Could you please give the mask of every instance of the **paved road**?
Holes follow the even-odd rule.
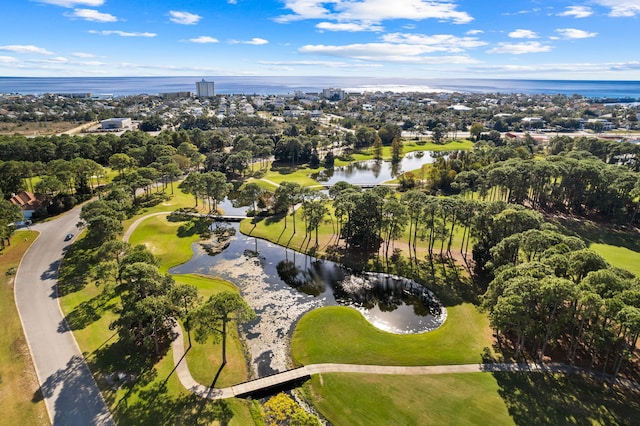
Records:
[[[64,241],[65,235],[69,233],[77,234],[76,224],[79,220],[80,206],[53,221],[33,226],[40,234],[24,256],[16,276],[15,287],[15,300],[23,326],[45,402],[51,420],[54,425],[109,425],[114,424],[109,411],[89,370],[72,333],[68,328],[59,305],[56,288],[57,271],[66,246],[70,245],[72,241]]]

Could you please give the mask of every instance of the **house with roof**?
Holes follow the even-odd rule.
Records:
[[[22,191],[16,194],[13,194],[9,200],[13,204],[18,205],[21,209],[23,216],[25,220],[29,220],[36,209],[41,206],[42,202],[36,198],[34,194],[26,191]]]

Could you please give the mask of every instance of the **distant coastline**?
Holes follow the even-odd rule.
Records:
[[[274,95],[292,94],[297,91],[308,92],[318,92],[325,88],[338,87],[349,92],[412,92],[435,93],[441,92],[527,94],[546,94],[579,95],[589,98],[619,100],[640,100],[640,81],[566,80],[468,79],[391,78],[361,77],[284,77],[262,76],[247,77],[221,76],[184,76],[180,77],[0,77],[0,93],[4,94],[17,93],[25,95],[31,94],[60,93],[90,93],[98,95],[128,96],[142,94],[156,95],[160,93],[190,91],[195,91],[195,82],[204,79],[215,82],[215,94]]]

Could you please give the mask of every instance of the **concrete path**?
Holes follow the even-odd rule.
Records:
[[[76,224],[79,220],[80,205],[57,219],[32,227],[41,233],[22,259],[15,281],[15,300],[41,388],[41,397],[44,398],[51,421],[54,425],[109,425],[114,424],[109,411],[103,399],[73,335],[69,329],[59,305],[57,290],[57,274],[65,249],[73,241],[63,241],[68,233],[78,234]]]
[[[156,213],[152,213],[141,217],[134,221],[126,231],[122,237],[123,241],[128,242],[131,235],[142,222],[151,217],[163,215],[168,215],[172,213],[170,212],[158,212]]]
[[[587,374],[583,369],[559,363],[540,364],[536,363],[504,363],[482,364],[443,365],[433,366],[393,366],[326,363],[309,365],[268,376],[225,388],[210,388],[196,382],[191,375],[186,361],[184,341],[181,327],[177,324],[174,328],[175,339],[172,344],[174,361],[178,378],[185,388],[202,397],[215,400],[249,395],[307,378],[314,374],[333,373],[400,375],[425,375],[491,372],[498,372],[559,373],[570,374],[574,373]],[[618,379],[615,384],[640,390],[640,384],[628,380]]]
[[[468,364],[454,365],[426,366],[388,366],[326,363],[322,364],[314,364],[290,370],[225,388],[213,388],[202,385],[193,379],[187,364],[183,334],[180,326],[176,324],[173,329],[175,338],[172,344],[173,354],[176,374],[184,387],[194,393],[202,397],[215,400],[247,395],[309,377],[314,374],[329,373],[346,373],[408,375],[454,374],[463,373],[492,372],[542,372],[573,373],[588,374],[585,370],[564,364],[558,363],[539,364],[535,363],[519,363]],[[154,213],[140,218],[133,223],[122,238],[127,241],[139,224],[148,218],[169,213]],[[617,379],[615,384],[640,390],[640,384],[622,379]],[[597,373],[590,374],[596,378]]]
[[[280,184],[274,182],[268,179],[264,178],[260,178],[259,180],[261,180],[267,183],[276,187],[280,187]]]

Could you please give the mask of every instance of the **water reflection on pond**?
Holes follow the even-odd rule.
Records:
[[[313,258],[265,241],[243,235],[238,232],[238,225],[220,223],[213,226],[231,227],[235,233],[227,247],[216,256],[208,256],[199,244],[194,244],[194,256],[189,262],[172,269],[171,273],[197,273],[222,277],[235,283],[240,289],[245,299],[256,311],[258,318],[244,329],[252,362],[258,377],[287,369],[289,365],[289,338],[298,319],[305,313],[317,307],[333,305],[346,305],[355,307],[374,325],[387,331],[398,333],[417,333],[431,330],[441,325],[447,313],[422,287],[408,280],[375,274],[353,274],[338,264]]]
[[[334,184],[340,181],[345,181],[355,185],[379,184],[394,179],[403,173],[420,168],[422,165],[431,163],[435,161],[434,153],[422,151],[408,153],[399,163],[392,163],[391,161],[371,160],[353,162],[346,166],[330,169],[326,169],[318,173],[312,174],[311,177],[322,183],[330,185]]]

